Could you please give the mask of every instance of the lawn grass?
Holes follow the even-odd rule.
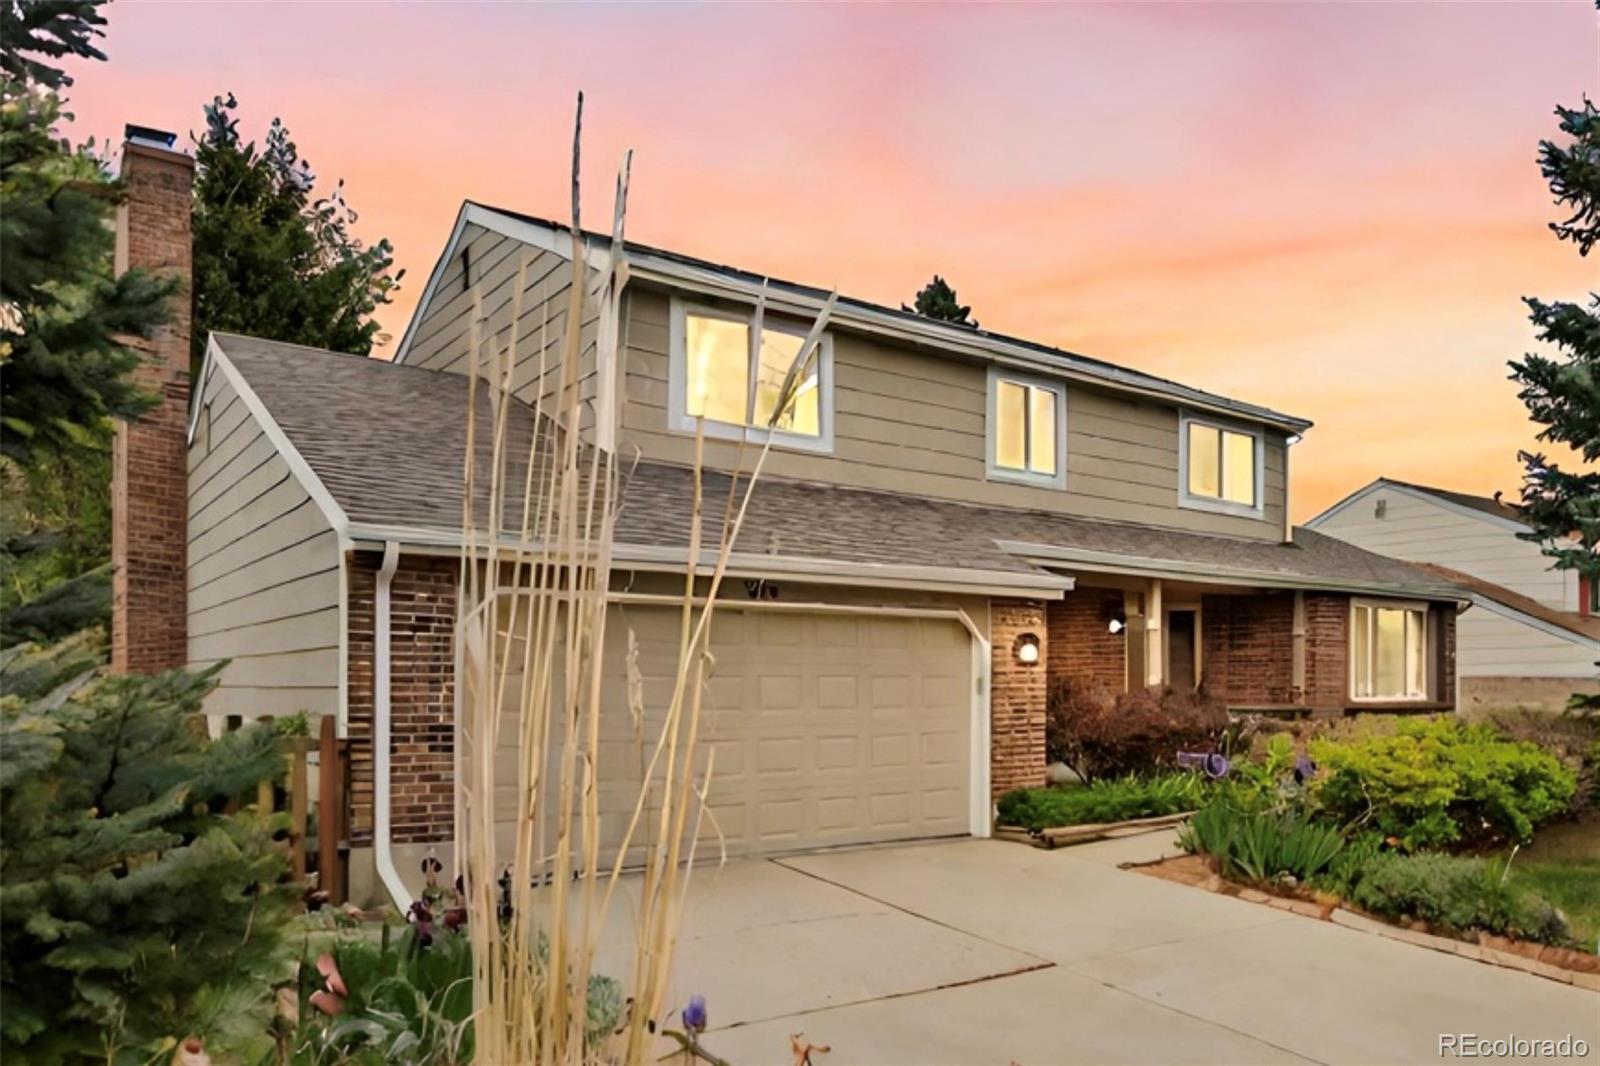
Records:
[[[1533,862],[1513,861],[1512,880],[1520,886],[1536,893],[1562,910],[1566,916],[1575,936],[1586,950],[1600,952],[1597,942],[1600,938],[1600,858],[1572,858]]]

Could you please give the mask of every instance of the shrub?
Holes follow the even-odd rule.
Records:
[[[1367,860],[1350,890],[1349,900],[1371,912],[1392,919],[1421,919],[1447,932],[1462,933],[1475,930],[1545,943],[1566,945],[1572,941],[1571,932],[1560,912],[1540,897],[1519,887],[1506,876],[1506,865],[1501,862],[1431,853],[1408,855],[1384,851]]]
[[[1199,811],[1178,833],[1178,844],[1188,852],[1208,854],[1216,859],[1223,875],[1256,882],[1270,881],[1287,875],[1306,882],[1329,866],[1344,845],[1337,830],[1285,814],[1242,811],[1216,800]]]
[[[1486,719],[1509,739],[1530,742],[1553,755],[1576,772],[1577,786],[1569,807],[1575,812],[1587,808],[1600,808],[1600,718],[1592,715],[1554,714],[1546,712],[1517,710],[1493,712]]]
[[[1066,677],[1052,682],[1047,701],[1046,742],[1048,758],[1065,763],[1086,781],[1173,766],[1178,750],[1216,751],[1229,720],[1223,706],[1202,694],[1184,694],[1169,690],[1159,694],[1143,689],[1116,695],[1100,681]]]
[[[196,713],[215,676],[213,671],[103,678],[56,707],[49,700],[0,699],[0,806],[0,947],[4,1016],[0,1023],[0,1059],[45,1062],[91,1057],[102,1062],[170,1057],[172,1041],[205,1029],[206,1001],[229,981],[264,988],[279,976],[278,942],[295,893],[280,881],[287,863],[270,838],[280,822],[249,807],[226,814],[231,800],[254,793],[258,783],[280,774],[284,764],[271,729],[255,727],[210,740]]]
[[[1372,737],[1349,743],[1314,741],[1310,748],[1315,761],[1327,771],[1314,785],[1315,800],[1327,814],[1347,824],[1375,828],[1407,850],[1458,842],[1479,845],[1503,840],[1528,841],[1535,826],[1565,810],[1575,791],[1575,776],[1557,758],[1529,743],[1504,739],[1492,725],[1466,725],[1453,718],[1403,721],[1394,736]]]
[[[1204,801],[1209,785],[1201,776],[1186,771],[1147,778],[1131,775],[1113,779],[1101,779],[1087,785],[1013,790],[998,800],[999,821],[1004,824],[1022,826],[1031,830],[1063,826],[1111,822],[1173,814],[1195,809]]]

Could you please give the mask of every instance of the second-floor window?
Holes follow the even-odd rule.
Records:
[[[988,422],[989,450],[988,472],[991,478],[1035,483],[1059,487],[1065,484],[1065,393],[1061,383],[994,370],[990,373]]]
[[[766,320],[760,332],[760,345],[752,347],[753,315],[675,303],[673,312],[671,366],[672,411],[675,428],[692,432],[697,418],[704,418],[709,436],[763,440],[770,427],[776,444],[819,450],[830,448],[832,340],[825,334],[805,364],[796,369],[806,331]]]
[[[1182,468],[1181,473],[1181,501],[1185,506],[1237,512],[1260,513],[1261,506],[1262,437],[1259,432],[1215,423],[1185,416],[1181,421]]]

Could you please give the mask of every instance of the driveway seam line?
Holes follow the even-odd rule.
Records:
[[[793,866],[779,859],[768,859],[773,863],[785,869],[811,878],[940,927],[1036,961],[1043,964],[1035,969],[1054,967],[1060,965],[1053,960],[970,931],[913,910],[804,869]]]

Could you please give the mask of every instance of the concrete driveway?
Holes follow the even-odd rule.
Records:
[[[788,1063],[791,1032],[834,1049],[818,1066],[866,1063],[951,1064],[1360,1062],[1437,1062],[1440,1033],[1472,1033],[1484,1038],[1577,1036],[1589,1042],[1589,1062],[1600,1062],[1600,995],[1117,869],[1116,863],[1171,847],[1158,835],[1048,852],[1005,843],[973,840],[743,861],[696,872],[676,967],[676,996],[707,995],[711,1029],[705,1044],[735,1064]]]

